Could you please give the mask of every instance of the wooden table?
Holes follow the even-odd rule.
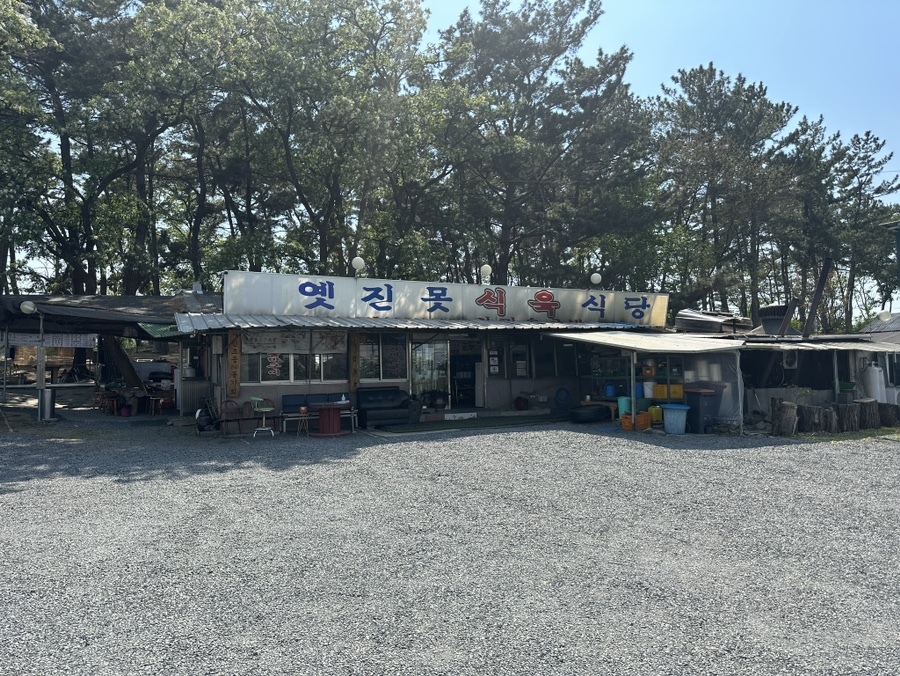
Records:
[[[319,428],[317,433],[310,434],[313,436],[336,436],[349,433],[341,430],[340,421],[341,410],[349,407],[349,402],[337,403],[316,404],[315,408],[318,412]]]

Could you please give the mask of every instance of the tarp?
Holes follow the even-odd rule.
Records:
[[[707,338],[678,334],[614,331],[590,331],[581,333],[552,333],[554,337],[579,341],[609,347],[639,352],[681,354],[737,351],[744,345],[742,340]]]

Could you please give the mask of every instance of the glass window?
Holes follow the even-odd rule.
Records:
[[[260,354],[241,354],[241,382],[252,383],[260,381]]]
[[[385,334],[381,336],[382,349],[381,354],[382,379],[406,379],[408,375],[407,360],[407,340],[405,334]]]
[[[293,381],[306,381],[310,379],[309,360],[310,355],[304,354],[292,354],[293,370]]]
[[[368,334],[363,336],[360,342],[360,378],[364,380],[395,379],[406,379],[408,371],[407,360],[407,339],[405,334]]]
[[[266,353],[264,354],[242,354],[241,359],[241,383],[277,382],[304,382],[326,380],[348,380],[348,362],[346,354],[337,354],[315,355],[284,353]]]
[[[380,337],[376,334],[368,334],[363,336],[360,342],[360,379],[380,379]]]
[[[286,381],[290,380],[290,354],[269,353],[260,355],[262,366],[261,380],[264,382],[279,381]]]
[[[348,380],[348,362],[346,354],[327,354],[321,355],[322,361],[322,366],[321,370],[322,376],[322,380]]]

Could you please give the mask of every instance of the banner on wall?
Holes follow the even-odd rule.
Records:
[[[71,347],[92,349],[96,347],[97,334],[45,333],[43,337],[44,348]],[[2,332],[3,344],[9,346],[41,346],[41,334],[13,332]]]
[[[225,314],[245,314],[416,319],[471,319],[558,322],[624,323],[651,326],[664,326],[668,307],[668,294],[596,290],[439,283],[305,275],[279,275],[267,273],[228,271],[224,277],[223,302]]]
[[[243,331],[241,337],[241,351],[245,354],[254,354],[258,353],[277,354],[291,353],[302,354],[336,354],[345,353],[347,348],[347,333],[343,331],[299,329],[295,327],[284,327],[275,329]]]
[[[227,336],[228,340],[227,351],[227,367],[226,390],[228,398],[238,397],[240,393],[242,341],[241,330],[229,330]]]

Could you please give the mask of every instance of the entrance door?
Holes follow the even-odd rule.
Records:
[[[450,407],[449,356],[449,347],[447,339],[438,339],[425,342],[412,342],[412,352],[411,394],[416,395],[423,404],[429,407],[441,409]]]
[[[481,341],[476,338],[450,338],[450,363],[451,403],[454,408],[471,408],[476,406],[477,398],[476,391],[476,375],[481,366]]]

